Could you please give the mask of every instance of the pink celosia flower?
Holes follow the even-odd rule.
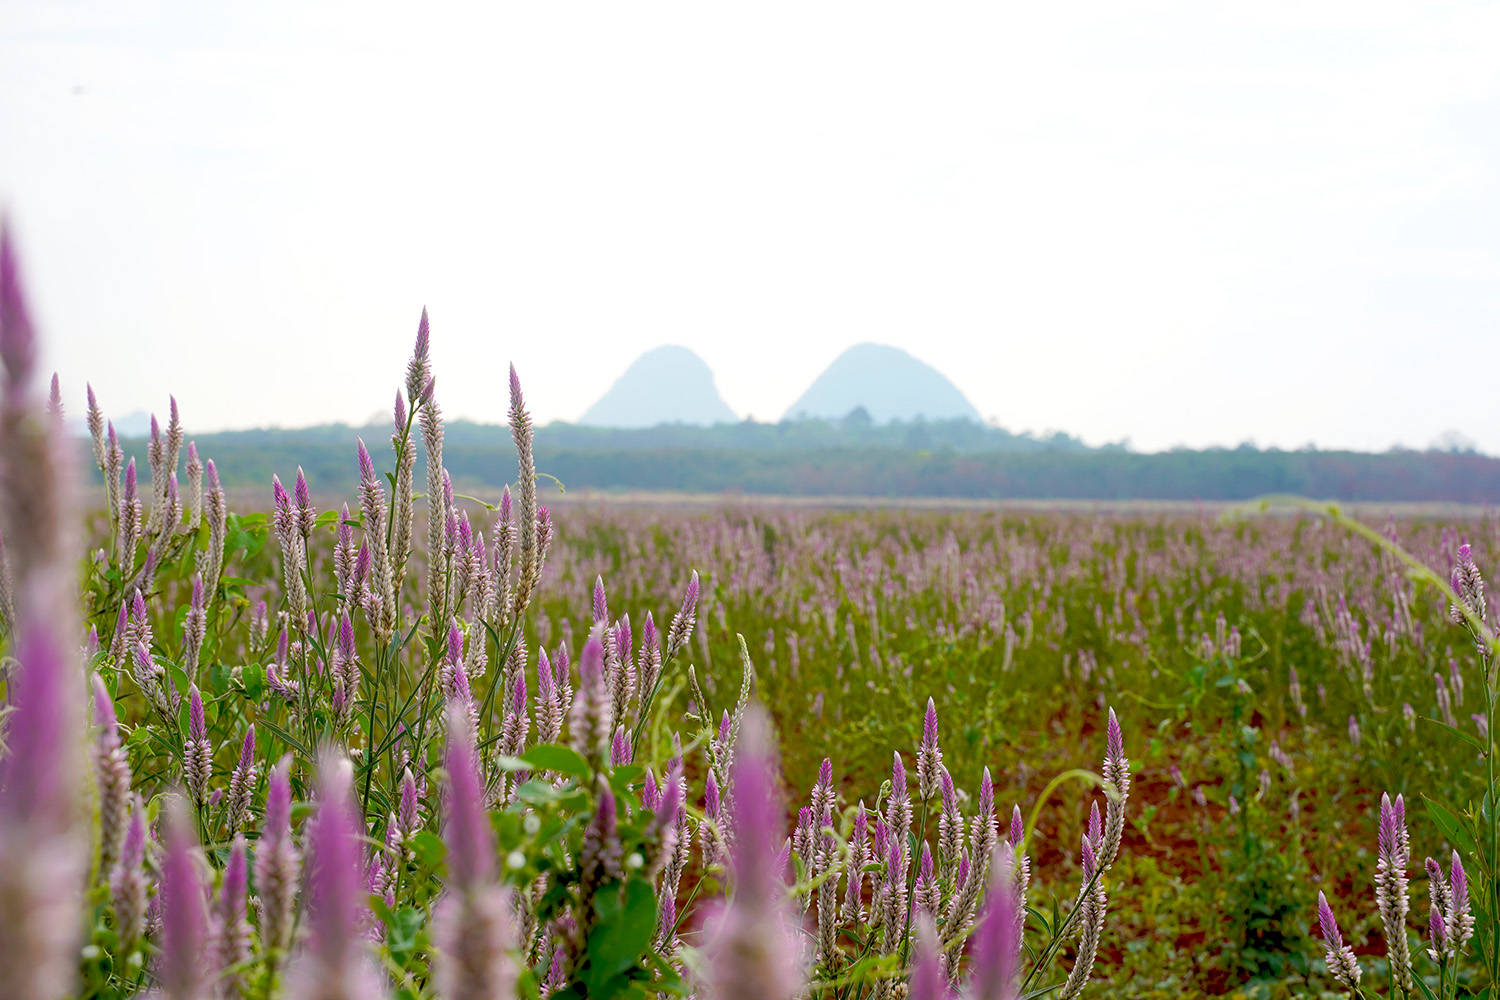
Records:
[[[514,946],[509,895],[494,879],[495,861],[494,837],[485,812],[483,785],[469,727],[450,722],[445,764],[449,779],[444,836],[449,848],[450,885],[434,916],[434,937],[439,950],[433,965],[438,995],[446,1000],[477,1000],[513,996],[517,970],[510,953]],[[463,706],[452,705],[449,714],[465,712]]]
[[[260,932],[268,963],[274,969],[290,946],[300,862],[291,829],[291,793],[289,775],[291,760],[289,755],[280,761],[270,774],[261,836],[256,850],[256,880],[261,903]]]
[[[990,862],[990,883],[986,898],[986,909],[971,939],[972,978],[970,996],[977,1000],[1013,1000],[1017,995],[1016,974],[1020,949],[1019,931],[1021,923],[1018,917],[1019,906],[1014,875],[1014,854],[1005,848],[995,852]]]
[[[360,930],[366,916],[362,831],[351,801],[352,768],[343,757],[325,756],[319,770],[318,813],[310,837],[307,919],[310,932],[306,948],[288,970],[287,995],[290,1000],[367,1000],[386,996],[384,980],[375,970]]]
[[[1352,949],[1344,944],[1333,913],[1324,893],[1320,891],[1318,896],[1319,920],[1326,951],[1326,961],[1329,972],[1340,985],[1352,992],[1357,990],[1361,972]]]
[[[167,815],[166,853],[163,862],[160,894],[162,914],[161,951],[156,973],[165,995],[173,1000],[196,1000],[205,992],[206,980],[205,964],[208,926],[207,894],[187,807],[178,802]]]
[[[775,858],[782,839],[781,809],[776,792],[769,725],[763,709],[751,705],[743,717],[737,755],[732,772],[732,826],[736,834],[731,854],[734,890],[731,902],[715,919],[709,932],[707,948],[711,971],[711,995],[719,1000],[787,1000],[798,990],[797,952],[784,911],[784,886],[775,874]]]

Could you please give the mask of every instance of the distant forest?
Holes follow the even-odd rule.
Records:
[[[1384,453],[1260,450],[1250,447],[1137,454],[1118,444],[1093,449],[1064,433],[1040,438],[961,420],[876,425],[857,411],[844,419],[727,424],[707,428],[675,425],[639,430],[608,429],[557,423],[536,429],[536,466],[571,489],[615,489],[762,494],[964,498],[1069,499],[1243,500],[1272,492],[1349,501],[1435,501],[1486,504],[1500,502],[1500,460],[1472,452],[1395,450]],[[355,437],[363,437],[380,465],[389,455],[389,428],[328,425],[306,429],[237,431],[195,436],[201,456],[214,459],[226,487],[267,486],[274,472],[288,480],[300,464],[316,492],[352,495],[357,482]],[[461,489],[497,489],[516,476],[513,447],[507,427],[456,421],[447,426],[443,460]],[[144,466],[144,441],[125,440],[124,446]]]

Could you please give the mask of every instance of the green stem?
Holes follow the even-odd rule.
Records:
[[[376,666],[373,688],[369,700],[368,726],[366,736],[367,755],[364,787],[362,795],[362,815],[368,822],[368,810],[371,785],[376,764],[375,753],[375,720],[376,710],[385,670],[384,658],[385,650],[377,649]]]

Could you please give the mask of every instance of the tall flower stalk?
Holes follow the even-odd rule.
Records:
[[[736,836],[731,851],[732,897],[709,931],[708,955],[711,968],[711,995],[719,1000],[789,1000],[798,990],[797,954],[785,905],[785,886],[777,876],[775,858],[781,846],[782,832],[768,720],[760,707],[752,705],[745,713],[732,776],[732,827]]]
[[[485,813],[482,780],[465,707],[450,704],[445,766],[449,782],[444,830],[450,876],[447,895],[436,910],[434,934],[440,951],[435,960],[435,978],[438,995],[446,1000],[476,1000],[513,996],[517,971],[511,952],[515,946],[509,893],[495,881],[494,836]]]
[[[318,813],[310,839],[308,889],[308,940],[305,948],[288,970],[286,996],[291,1000],[377,1000],[387,994],[383,980],[374,967],[361,931],[366,911],[362,841],[365,834],[353,808],[352,771],[348,759],[327,755],[319,768]]]
[[[68,992],[76,974],[80,908],[89,837],[79,824],[78,791],[84,775],[80,732],[84,683],[77,654],[82,636],[74,606],[69,530],[71,507],[61,423],[46,412],[35,371],[37,343],[22,292],[14,243],[8,225],[0,219],[0,468],[0,531],[4,537],[14,605],[13,653],[17,663],[8,680],[7,754],[0,760],[0,981],[15,1000],[51,1000]]]

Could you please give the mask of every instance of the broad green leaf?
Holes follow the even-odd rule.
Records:
[[[446,846],[438,836],[427,830],[423,830],[413,835],[406,843],[422,863],[429,868],[435,868],[446,856]]]
[[[579,754],[570,748],[551,744],[543,744],[529,750],[518,759],[531,769],[541,771],[552,771],[586,779],[592,774],[586,760]]]
[[[638,878],[627,883],[622,899],[607,891],[598,897],[595,907],[601,921],[588,940],[588,965],[582,975],[590,997],[613,997],[627,984],[620,977],[635,966],[648,949],[655,930],[657,907],[656,896],[650,884]]]
[[[1437,720],[1422,716],[1419,720],[1447,732],[1470,744],[1478,750],[1482,756],[1488,749],[1474,736]]]

